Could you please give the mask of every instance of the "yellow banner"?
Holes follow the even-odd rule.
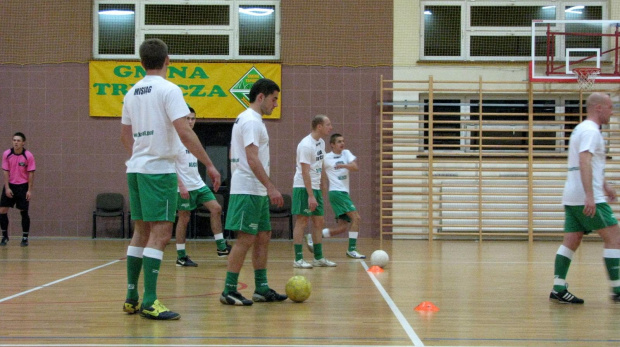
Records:
[[[255,81],[261,78],[269,78],[281,86],[281,65],[264,63],[253,64],[245,63],[193,63],[173,62],[168,68],[167,79],[179,86],[182,90],[186,101],[196,112],[198,118],[235,118],[249,106],[248,94],[251,87]],[[91,61],[89,65],[90,91],[90,115],[96,117],[120,117],[122,112],[122,105],[125,94],[134,84],[145,76],[146,72],[139,62],[97,61]],[[266,119],[279,119],[281,114],[278,106]],[[280,95],[279,106],[282,99]]]

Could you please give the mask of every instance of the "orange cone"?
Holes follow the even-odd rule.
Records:
[[[425,311],[436,312],[440,309],[431,302],[427,301],[424,301],[418,305],[415,309],[417,311]]]
[[[375,265],[376,266],[371,266],[368,271],[369,272],[377,274],[375,273],[381,273],[385,271],[380,267]]]

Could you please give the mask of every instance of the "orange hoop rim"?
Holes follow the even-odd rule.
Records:
[[[596,75],[600,74],[601,70],[600,68],[584,67],[580,68],[575,68],[572,70],[576,75],[580,76],[584,76],[586,77],[590,75]]]

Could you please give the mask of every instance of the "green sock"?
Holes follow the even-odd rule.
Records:
[[[224,292],[225,295],[231,292],[233,292],[237,291],[237,288],[239,273],[227,272],[226,277]]]
[[[605,263],[607,269],[613,292],[616,294],[620,294],[620,250],[616,249],[604,249],[603,255]]]
[[[322,248],[322,244],[320,243],[314,243],[314,258],[317,259],[322,259],[323,257]]]
[[[349,238],[349,244],[348,251],[351,252],[356,250],[356,243],[357,239],[355,238]]]
[[[555,279],[553,289],[558,292],[566,289],[566,285],[565,281],[572,259],[574,252],[562,245],[561,245],[556,254],[555,260],[554,271],[554,275]]]
[[[218,250],[222,251],[226,249],[226,240],[224,239],[220,239],[216,240],[216,245]]]
[[[186,256],[186,250],[184,249],[180,249],[182,250],[177,249],[177,257],[178,259],[183,258]]]
[[[126,299],[139,300],[138,284],[140,273],[142,268],[143,258],[141,257],[127,256],[127,294]]]
[[[294,244],[295,257],[295,261],[299,261],[299,260],[303,259],[303,245],[301,244]]]
[[[142,307],[150,307],[154,302],[157,298],[157,283],[159,271],[161,264],[161,259],[153,258],[144,255],[143,261],[144,279],[144,291],[143,302]]]
[[[261,295],[266,293],[270,290],[269,289],[267,278],[267,270],[265,269],[257,269],[254,271],[255,277],[255,292],[261,294]]]

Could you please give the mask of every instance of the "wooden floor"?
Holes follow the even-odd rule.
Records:
[[[524,241],[419,241],[409,240],[384,242],[382,248],[390,254],[392,260],[383,273],[375,275],[366,271],[370,263],[344,257],[347,244],[344,239],[328,240],[324,247],[327,257],[339,264],[337,268],[292,269],[292,241],[275,241],[271,243],[268,275],[271,286],[282,293],[287,279],[297,273],[306,276],[313,284],[313,293],[307,302],[257,303],[250,307],[223,306],[218,300],[224,284],[226,261],[216,257],[214,241],[189,241],[188,252],[199,268],[176,268],[174,244],[167,248],[159,279],[158,297],[170,308],[182,314],[180,321],[158,322],[121,312],[125,294],[125,264],[126,240],[55,239],[32,239],[29,247],[21,248],[18,236],[0,249],[0,346],[11,346],[367,346],[620,346],[620,308],[609,301],[608,283],[602,262],[602,242],[587,241],[576,254],[568,279],[571,291],[587,301],[582,307],[549,303],[548,297],[553,277],[553,261],[558,242],[538,241],[530,245]],[[246,261],[240,277],[240,292],[250,298],[254,288],[252,265]],[[378,240],[359,240],[359,250],[368,255],[380,245]],[[434,313],[414,311],[422,301],[431,301],[441,310]]]

